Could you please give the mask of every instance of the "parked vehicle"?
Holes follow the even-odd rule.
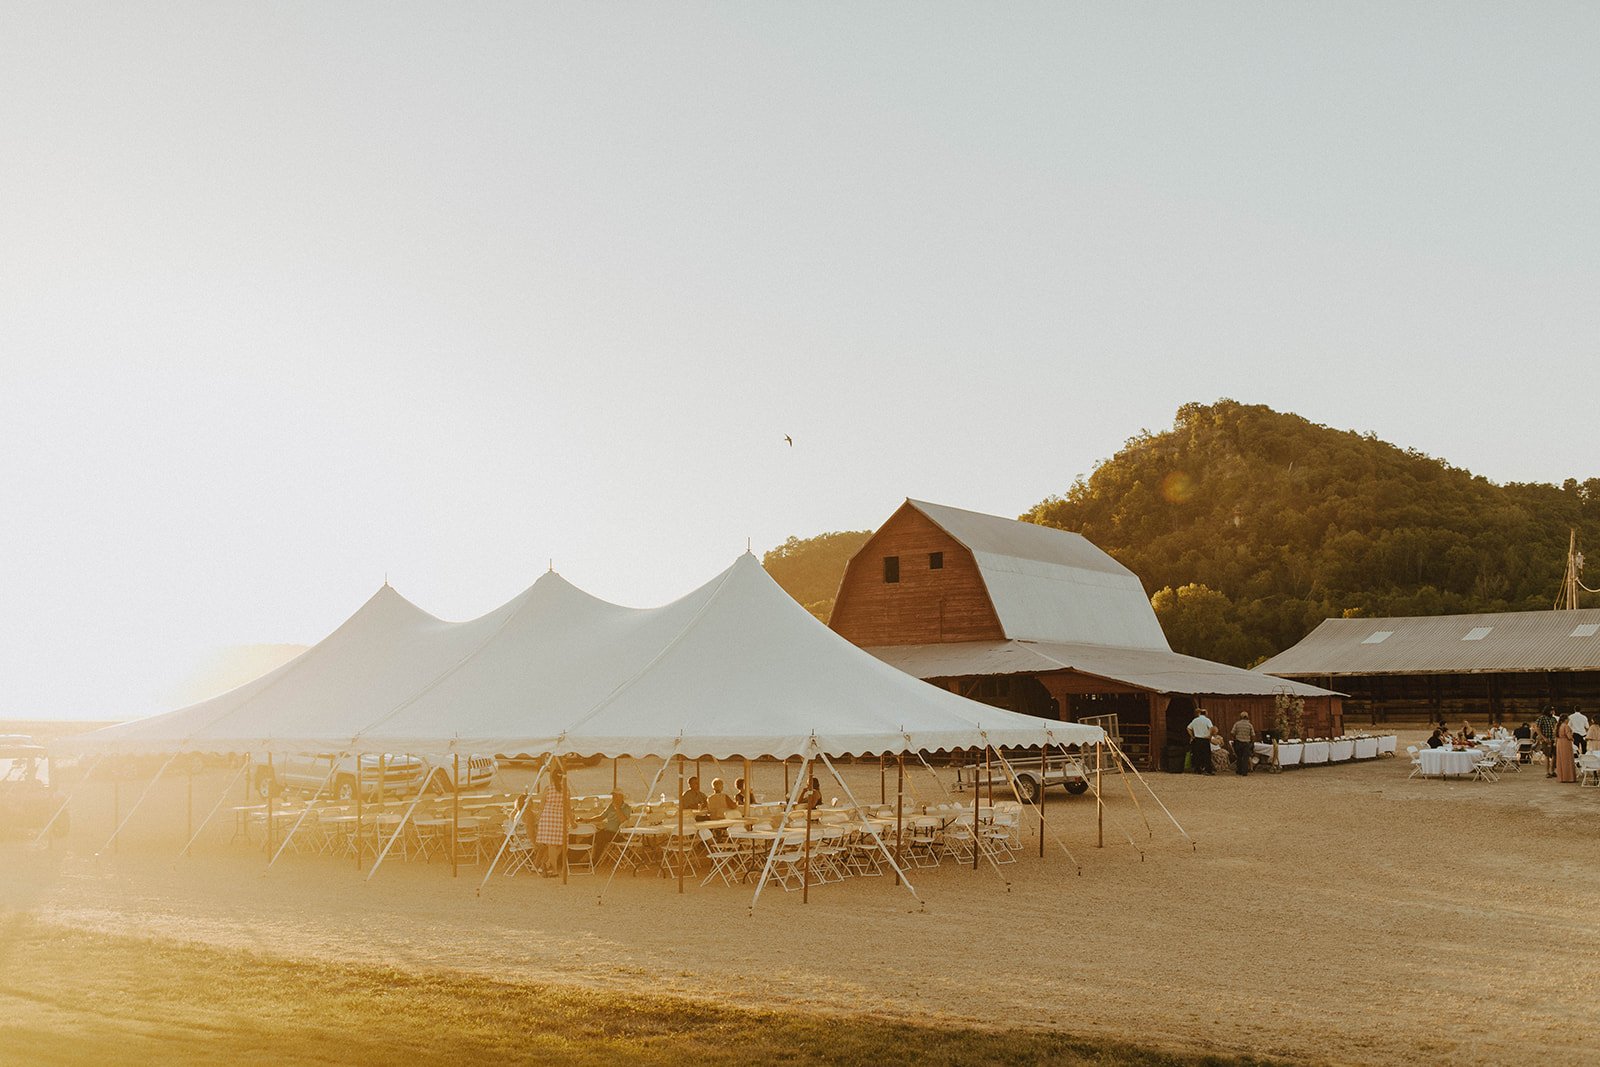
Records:
[[[45,827],[60,805],[60,799],[52,785],[50,759],[45,749],[32,743],[32,738],[21,735],[0,735],[0,836],[36,833]],[[50,829],[57,837],[68,832],[68,814],[63,812]]]
[[[1089,789],[1089,783],[1080,760],[1053,754],[1046,762],[1039,755],[1007,755],[1006,760],[1016,778],[1016,794],[1024,803],[1036,803],[1047,787],[1060,785],[1071,795],[1081,795]],[[1013,784],[1004,767],[997,758],[987,768],[982,762],[957,767],[956,789],[961,790],[972,788],[987,789],[991,783],[996,797],[1013,798]]]
[[[365,754],[360,757],[359,772],[355,755],[306,754],[273,754],[270,765],[266,756],[252,755],[252,781],[258,794],[264,798],[271,793],[292,790],[311,795],[319,790],[343,803],[354,800],[359,786],[362,799],[374,799],[380,796],[410,796],[425,788],[436,793],[483,788],[491,783],[498,768],[493,757],[472,755],[460,759],[460,783],[454,780],[456,760],[443,760],[437,765],[418,756]]]

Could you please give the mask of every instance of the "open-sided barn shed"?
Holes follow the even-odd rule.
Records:
[[[1327,619],[1297,644],[1264,663],[1260,670],[1278,676],[1322,682],[1349,694],[1352,713],[1370,717],[1372,722],[1425,718],[1489,720],[1531,719],[1542,705],[1600,707],[1600,608],[1424,617]]]

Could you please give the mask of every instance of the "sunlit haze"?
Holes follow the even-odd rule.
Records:
[[[1594,477],[1600,277],[1600,11],[1587,5],[704,5],[88,4],[0,4],[0,563],[0,716],[114,718],[160,711],[225,647],[316,642],[387,581],[427,610],[452,620],[482,614],[555,567],[584,590],[625,604],[661,604],[791,535],[878,526],[907,495],[1009,516],[1067,488],[1141,429],[1168,426],[1179,404],[1231,397],[1369,433],[1505,482]]]

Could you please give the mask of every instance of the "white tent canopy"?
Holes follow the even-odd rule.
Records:
[[[861,754],[974,747],[1090,744],[1104,739],[1098,727],[1045,720],[990,707],[942,691],[881,662],[827,629],[783,592],[748,552],[715,579],[676,602],[650,610],[625,608],[593,598],[551,572],[501,608],[466,623],[442,623],[385,586],[329,637],[288,664],[232,692],[174,712],[82,735],[69,744],[80,752],[405,752],[438,758],[453,754],[569,752],[602,756],[747,758]]]

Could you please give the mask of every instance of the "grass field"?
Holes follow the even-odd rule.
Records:
[[[584,991],[451,972],[411,973],[395,969],[338,965],[67,930],[13,914],[0,931],[0,1062],[22,1064],[400,1063],[701,1064],[776,1063],[894,1064],[1217,1064],[1261,1061],[1182,1056],[1038,1031],[981,1031],[792,1012],[753,1011],[688,1000]]]

